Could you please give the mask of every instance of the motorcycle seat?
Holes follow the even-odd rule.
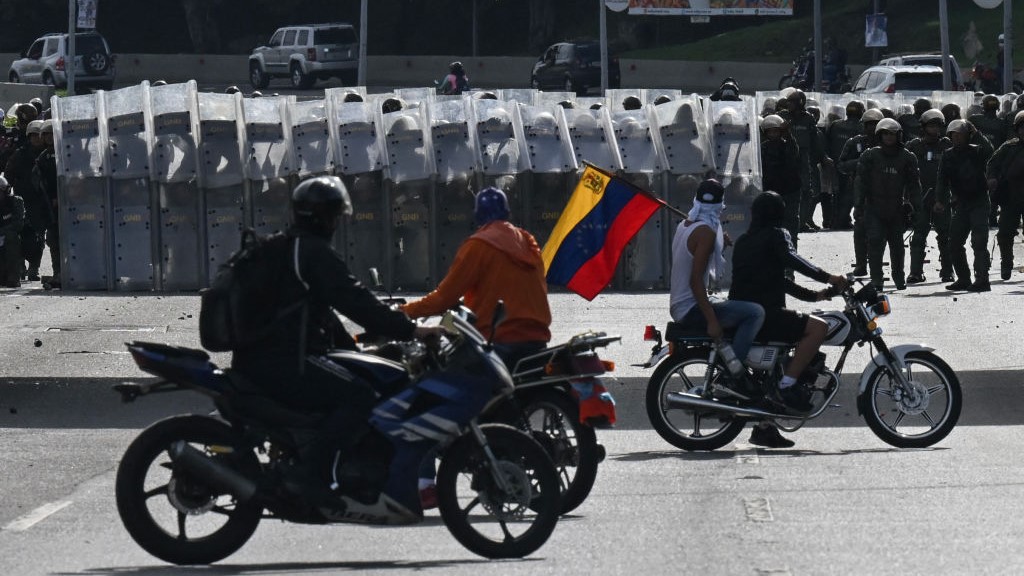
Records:
[[[310,413],[293,409],[267,396],[263,389],[253,383],[238,373],[231,371],[224,371],[234,392],[228,397],[228,401],[232,407],[240,412],[265,424],[276,427],[303,428],[316,428],[323,419],[327,413],[317,412]]]
[[[666,327],[665,334],[665,340],[669,342],[684,341],[710,341],[706,328],[700,327],[685,326],[676,322],[669,322]],[[724,329],[724,338],[731,339],[735,334],[735,329]]]

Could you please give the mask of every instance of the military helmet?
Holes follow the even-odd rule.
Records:
[[[1014,118],[1013,125],[1015,131],[1020,125],[1020,124],[1024,123],[1024,110],[1017,112]]]
[[[42,120],[32,120],[27,126],[26,130],[26,134],[33,134],[40,135],[41,131],[44,121]]]
[[[785,121],[780,115],[772,114],[767,116],[762,120],[761,125],[761,130],[777,129],[781,129],[783,126]]]
[[[865,111],[861,118],[861,122],[865,124],[872,122],[878,122],[884,119],[882,112],[876,108],[872,108]]]
[[[846,114],[848,118],[859,119],[863,115],[865,111],[865,107],[863,102],[857,100],[853,100],[846,104]]]
[[[993,110],[998,110],[1000,105],[1000,98],[992,94],[987,94],[982,98],[981,103],[982,109],[986,111]]]
[[[795,102],[800,108],[806,104],[807,100],[805,93],[799,89],[795,89],[789,93],[785,98],[791,102]]]
[[[926,110],[921,116],[920,119],[922,126],[935,122],[941,124],[945,125],[945,118],[940,110],[933,109]]]
[[[956,119],[950,123],[946,130],[946,134],[958,133],[968,135],[972,132],[972,126],[968,121],[961,119]]]
[[[896,120],[889,118],[884,118],[879,121],[875,128],[875,134],[879,135],[883,132],[887,132],[898,133],[902,132],[902,127]]]

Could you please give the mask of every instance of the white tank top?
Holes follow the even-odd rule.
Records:
[[[702,226],[709,227],[705,222],[694,222],[687,226],[684,220],[677,227],[672,244],[672,260],[670,282],[670,313],[673,321],[680,321],[697,303],[690,285],[690,278],[692,273],[694,258],[688,247],[688,240],[693,231]],[[709,274],[706,269],[703,280],[704,285],[707,286],[709,279]]]

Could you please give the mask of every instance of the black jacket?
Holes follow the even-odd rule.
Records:
[[[376,296],[353,277],[343,259],[324,238],[293,230],[287,233],[291,241],[277,298],[279,309],[284,309],[308,294],[302,282],[308,285],[309,305],[303,344],[303,321],[301,313],[296,313],[283,320],[273,336],[260,343],[233,354],[232,367],[258,381],[263,373],[279,374],[283,371],[298,373],[300,364],[298,360],[304,346],[306,355],[323,353],[331,349],[343,348],[355,349],[354,341],[334,315],[335,310],[373,334],[403,340],[410,340],[416,325],[404,313],[390,308],[378,300]],[[295,273],[296,244],[299,275]]]
[[[728,299],[755,302],[767,309],[784,309],[786,293],[804,301],[816,301],[816,293],[786,278],[785,272],[788,267],[819,282],[827,282],[831,275],[798,255],[786,229],[774,227],[764,227],[749,230],[735,242],[733,257],[733,277]]]

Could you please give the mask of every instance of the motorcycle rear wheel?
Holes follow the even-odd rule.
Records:
[[[223,494],[176,468],[167,453],[168,446],[182,439],[209,455],[221,453],[217,458],[231,458],[232,467],[249,475],[259,473],[259,463],[253,451],[225,453],[223,449],[210,447],[232,447],[237,436],[227,424],[205,416],[190,415],[172,417],[161,421],[144,430],[132,443],[123,456],[116,475],[115,492],[119,515],[129,534],[142,548],[159,559],[178,565],[209,564],[226,558],[244,545],[255,531],[262,517],[262,507],[254,504],[237,502],[232,496]],[[164,520],[176,517],[176,523]]]
[[[689,349],[671,356],[659,365],[649,380],[646,395],[646,407],[649,419],[656,432],[673,446],[690,451],[711,451],[725,446],[738,436],[746,424],[746,420],[725,413],[720,414],[670,407],[667,403],[667,394],[671,392],[684,393],[699,393],[704,387],[709,355],[698,349]],[[681,414],[677,420],[670,419],[670,413]],[[721,372],[716,368],[713,379]]]
[[[547,390],[528,397],[523,403],[523,412],[534,432],[543,435],[538,440],[548,452],[560,477],[562,502],[561,513],[566,514],[578,507],[588,496],[595,482],[600,458],[595,429],[579,421],[579,408],[566,391]]]
[[[521,558],[534,552],[548,540],[559,518],[561,506],[558,476],[546,452],[534,439],[513,427],[501,424],[484,424],[481,428],[509,489],[505,491],[497,486],[488,458],[473,435],[463,436],[443,453],[437,476],[438,501],[440,514],[452,536],[471,552],[487,558]]]
[[[923,399],[909,397],[897,386],[887,367],[879,366],[870,375],[866,389],[858,396],[858,407],[870,429],[881,439],[891,445],[901,448],[915,448],[931,446],[946,437],[956,425],[962,408],[962,393],[958,378],[953,370],[936,354],[926,351],[909,352],[904,361],[908,369],[909,378],[919,391],[928,393]]]

